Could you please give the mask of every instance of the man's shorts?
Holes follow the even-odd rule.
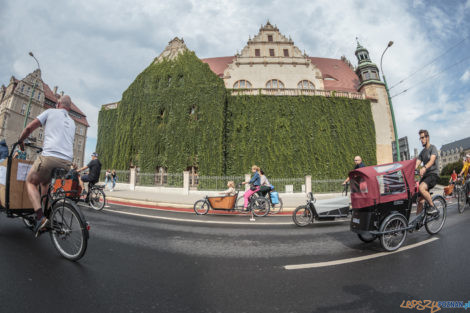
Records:
[[[49,156],[44,156],[40,155],[34,162],[30,171],[31,173],[36,172],[39,177],[39,182],[43,184],[50,183],[52,175],[53,168],[62,168],[68,171],[71,165],[71,162],[67,160],[55,157]]]
[[[90,182],[94,184],[98,182],[98,181],[99,180],[93,179],[88,175],[90,174],[83,174],[85,175],[81,175],[81,177],[80,177],[83,182]]]
[[[420,183],[421,184],[422,182],[426,183],[428,187],[428,191],[430,190],[437,184],[438,180],[438,175],[434,174],[428,174],[430,175],[426,175],[421,178]]]

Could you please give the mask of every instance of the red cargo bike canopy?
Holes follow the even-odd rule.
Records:
[[[408,199],[408,191],[411,197],[415,192],[415,185],[414,172],[416,163],[416,159],[386,164],[365,167],[354,170],[349,173],[351,192],[351,198],[352,208],[362,208],[372,206],[376,204],[399,200]]]

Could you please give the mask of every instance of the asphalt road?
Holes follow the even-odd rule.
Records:
[[[247,216],[197,217],[193,214],[162,212],[118,206],[112,206],[105,211],[97,212],[82,208],[92,228],[87,253],[83,259],[74,263],[61,258],[55,250],[47,233],[36,240],[20,221],[0,216],[0,312],[214,312],[418,312],[418,310],[399,308],[404,300],[470,300],[470,271],[468,252],[470,248],[470,210],[458,215],[456,205],[449,205],[446,224],[435,240],[415,248],[363,261],[327,267],[289,270],[283,266],[329,261],[377,254],[383,252],[378,241],[368,244],[363,243],[350,231],[348,222],[318,224],[303,228],[291,224],[289,217],[269,217],[250,223]],[[420,243],[431,238],[424,229],[408,235],[405,245]],[[130,215],[125,213],[147,215],[151,217]],[[206,223],[220,220],[223,224]],[[443,312],[456,312],[449,309],[442,309]]]

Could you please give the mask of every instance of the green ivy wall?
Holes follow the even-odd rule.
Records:
[[[224,85],[223,80],[216,76],[205,63],[201,62],[194,53],[188,51],[174,59],[152,64],[140,74],[124,93],[118,108],[113,110],[101,110],[99,115],[97,151],[105,168],[127,169],[131,165],[139,166],[142,171],[153,172],[159,166],[167,168],[168,172],[181,172],[191,166],[196,166],[200,175],[237,175],[248,172],[251,165],[256,164],[262,167],[270,177],[300,177],[308,174],[315,178],[343,178],[354,165],[352,161],[355,155],[360,154],[366,164],[376,164],[375,130],[369,101],[340,98],[297,96],[230,96]]]

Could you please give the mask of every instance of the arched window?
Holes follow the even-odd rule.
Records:
[[[313,83],[311,81],[307,80],[303,80],[298,83],[298,88],[301,89],[315,89],[315,87]]]
[[[284,83],[281,81],[277,79],[271,79],[273,80],[269,80],[266,84],[266,88],[284,88]]]
[[[238,81],[234,83],[233,87],[234,89],[243,88],[241,89],[246,88],[252,88],[252,84],[249,81],[245,80],[238,80]]]

